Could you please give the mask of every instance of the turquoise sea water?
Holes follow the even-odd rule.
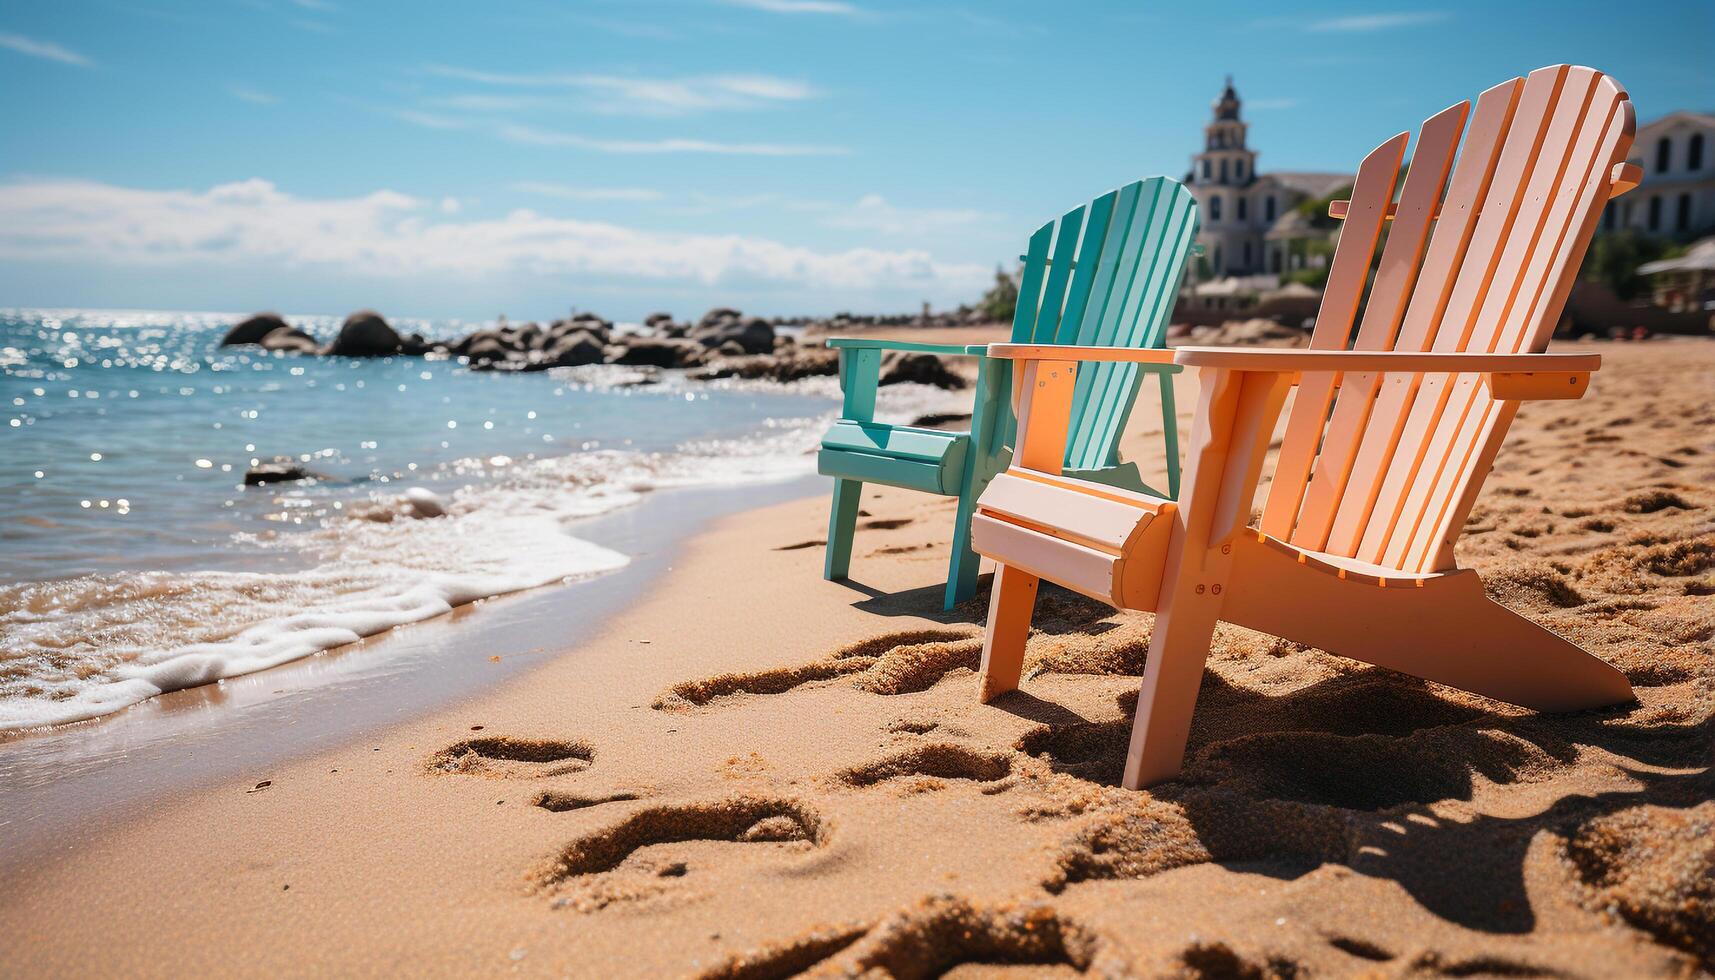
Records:
[[[577,539],[577,519],[633,504],[654,488],[788,478],[813,471],[811,451],[836,403],[831,378],[792,386],[699,384],[670,373],[642,387],[631,369],[598,367],[527,375],[473,373],[455,360],[324,358],[217,346],[233,314],[0,310],[0,500],[0,731],[96,717],[158,693],[272,666],[484,597],[618,568],[627,557]],[[247,466],[279,455],[291,455],[326,479],[258,487],[241,485]],[[447,514],[422,519],[402,496],[435,493]],[[403,321],[399,328],[450,337],[475,325]],[[292,323],[324,339],[338,328],[334,318],[290,317]],[[935,401],[928,392],[894,394],[906,413]]]

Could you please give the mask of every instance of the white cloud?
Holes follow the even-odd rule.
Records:
[[[352,198],[310,199],[284,193],[269,181],[254,179],[197,190],[145,190],[79,180],[47,179],[0,183],[0,259],[99,262],[154,268],[258,265],[370,277],[590,277],[603,281],[734,287],[759,285],[814,290],[915,290],[927,295],[971,295],[993,274],[986,265],[941,263],[923,250],[851,249],[825,252],[757,237],[644,231],[608,223],[557,218],[521,209],[499,218],[458,220],[438,214],[434,203],[386,190]]]
[[[791,14],[827,14],[852,16],[861,12],[855,5],[839,0],[725,0],[730,5],[774,13]]]
[[[1331,18],[1315,21],[1306,26],[1307,32],[1366,33],[1443,22],[1451,17],[1446,11],[1418,11],[1359,15]]]
[[[435,76],[486,85],[531,88],[551,88],[581,90],[597,98],[587,106],[597,111],[630,114],[676,115],[699,111],[756,109],[811,99],[819,93],[803,81],[760,74],[732,74],[658,78],[586,73],[506,73],[437,64],[426,65],[424,71]]]
[[[93,62],[85,56],[52,42],[42,41],[16,34],[0,32],[0,47],[33,57],[54,61],[79,67],[93,67]]]
[[[654,189],[636,188],[581,187],[550,182],[522,181],[511,185],[514,191],[574,201],[603,201],[652,202],[661,200],[664,196],[662,192]]]
[[[823,224],[831,228],[873,231],[888,235],[907,236],[923,235],[969,225],[994,218],[993,214],[979,210],[931,208],[923,209],[902,208],[889,203],[881,195],[869,194],[848,205],[815,204],[804,209],[824,212]]]
[[[244,86],[233,85],[228,87],[228,93],[239,100],[259,105],[272,105],[280,102],[279,97]]]
[[[653,154],[700,153],[721,155],[786,156],[842,155],[848,152],[844,147],[765,143],[731,143],[685,138],[671,138],[648,140],[622,140],[597,138],[518,124],[503,124],[495,131],[502,140],[525,145],[577,148],[616,154]]]

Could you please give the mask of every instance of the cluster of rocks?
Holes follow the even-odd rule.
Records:
[[[932,312],[926,309],[919,314],[857,314],[844,312],[823,318],[783,318],[775,322],[801,324],[814,332],[834,332],[866,327],[902,327],[943,328],[987,325],[991,321],[981,310],[969,305],[962,305],[951,311]]]
[[[222,345],[258,345],[265,349],[318,355],[366,357],[440,355],[462,358],[474,370],[527,372],[599,364],[668,369],[692,369],[697,380],[736,378],[786,382],[838,373],[838,353],[820,345],[800,344],[776,331],[774,322],[729,308],[715,308],[694,323],[675,321],[669,313],[655,313],[646,318],[643,333],[617,333],[612,323],[593,313],[582,313],[542,326],[534,322],[480,329],[454,341],[428,341],[418,334],[400,335],[377,312],[365,310],[348,315],[334,340],[325,346],[273,313],[257,314],[230,328]],[[893,354],[883,359],[881,384],[916,382],[954,389],[965,387],[966,379],[929,354]]]

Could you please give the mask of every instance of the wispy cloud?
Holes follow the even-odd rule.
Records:
[[[471,124],[465,119],[412,109],[391,110],[391,114],[402,121],[423,128],[442,130],[456,130],[469,128]]]
[[[566,200],[586,202],[653,202],[662,200],[665,195],[659,190],[642,188],[598,187],[583,187],[550,182],[522,181],[510,185],[515,191]]]
[[[842,147],[811,145],[766,143],[730,143],[688,138],[671,138],[647,140],[623,140],[598,138],[518,124],[502,124],[495,132],[504,141],[525,145],[569,147],[618,154],[660,154],[693,153],[725,155],[774,156],[782,157],[842,155],[850,151]]]
[[[53,42],[43,41],[16,34],[0,32],[0,48],[4,48],[21,54],[74,66],[88,68],[94,66],[94,62],[78,53]]]
[[[202,268],[246,265],[324,270],[369,277],[567,277],[663,284],[884,291],[901,290],[951,299],[975,293],[993,274],[987,265],[940,262],[923,249],[854,249],[823,251],[754,236],[654,232],[608,223],[560,219],[521,209],[495,219],[454,218],[457,209],[387,190],[350,198],[302,198],[283,192],[268,180],[254,179],[197,190],[137,189],[79,179],[0,182],[0,259],[99,262],[151,268]]]
[[[497,72],[431,63],[423,69],[431,75],[484,85],[525,88],[564,89],[584,91],[593,97],[586,107],[597,111],[630,114],[675,115],[701,111],[754,109],[806,100],[817,96],[817,90],[802,81],[761,74],[732,74],[660,78],[588,73],[523,73]]]
[[[862,12],[856,5],[839,0],[724,0],[729,5],[773,13],[796,15],[811,14],[853,16]]]
[[[1314,21],[1305,26],[1305,30],[1318,33],[1368,33],[1443,22],[1452,16],[1446,11],[1416,11],[1357,15],[1331,18]]]
[[[259,105],[273,105],[281,101],[278,97],[249,87],[237,85],[231,85],[226,89],[233,97],[246,102]]]
[[[973,209],[909,208],[893,205],[880,195],[870,194],[844,205],[815,205],[808,209],[823,212],[822,223],[827,227],[850,230],[867,230],[895,236],[918,236],[971,225],[997,217],[992,213]]]

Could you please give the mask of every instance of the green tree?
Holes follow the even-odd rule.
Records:
[[[1592,242],[1582,268],[1582,277],[1588,280],[1604,283],[1621,299],[1629,300],[1643,291],[1648,282],[1636,271],[1643,264],[1661,258],[1669,252],[1669,243],[1643,235],[1632,228],[1598,235]]]
[[[1018,290],[1011,275],[997,266],[994,286],[979,301],[979,308],[986,319],[992,322],[1009,322],[1013,319],[1018,299]]]

